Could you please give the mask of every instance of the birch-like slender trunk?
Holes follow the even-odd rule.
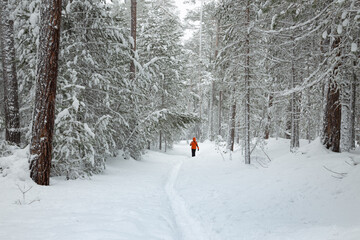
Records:
[[[20,117],[19,113],[18,92],[18,84],[17,80],[15,55],[14,32],[13,26],[14,24],[13,20],[10,19],[10,13],[8,0],[1,0],[0,5],[0,16],[1,50],[3,71],[2,72],[3,76],[4,96],[5,129],[5,138],[8,142],[19,145],[20,143]]]
[[[40,27],[39,46],[38,61],[36,81],[36,88],[35,105],[33,119],[32,133],[30,149],[30,176],[38,185],[49,185],[50,179],[50,171],[52,155],[52,144],[54,128],[56,88],[58,71],[58,58],[60,39],[61,5],[61,0],[42,0],[40,8]]]

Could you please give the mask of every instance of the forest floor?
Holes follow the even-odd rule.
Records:
[[[360,150],[349,153],[333,153],[327,150],[316,140],[309,144],[305,140],[301,142],[301,148],[295,153],[289,153],[289,141],[282,139],[270,139],[263,149],[256,149],[252,154],[252,165],[244,165],[241,149],[237,149],[231,156],[212,142],[199,143],[200,149],[195,158],[190,158],[190,146],[184,141],[179,143],[166,153],[157,151],[148,151],[141,161],[125,160],[120,157],[109,159],[106,171],[89,179],[66,181],[62,178],[51,178],[51,186],[37,186],[28,177],[26,150],[14,150],[14,154],[0,159],[0,239],[12,240],[33,240],[37,239],[58,240],[182,240],[341,240],[360,240]]]

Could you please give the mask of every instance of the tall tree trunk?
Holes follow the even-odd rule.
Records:
[[[352,108],[351,117],[351,149],[355,149],[356,135],[355,125],[356,113],[356,89],[357,79],[355,71],[356,62],[354,62],[354,66],[352,76],[353,74],[352,89],[352,95],[351,97],[352,101],[351,110]]]
[[[199,81],[198,85],[199,105],[198,107],[199,111],[199,116],[200,120],[202,117],[203,109],[203,96],[201,84],[202,84],[202,33],[203,13],[203,0],[201,0],[200,13],[200,19],[199,42],[199,52],[198,71],[198,77]],[[197,134],[198,138],[202,137],[202,122],[201,120],[197,127]]]
[[[14,31],[13,27],[14,23],[10,18],[10,12],[8,8],[8,0],[0,0],[0,16],[1,48],[3,72],[4,88],[4,102],[5,124],[5,140],[18,145],[20,144],[20,117],[19,113],[18,92],[18,87],[16,69],[15,53],[14,36]]]
[[[159,138],[159,150],[162,150],[162,131],[160,131]]]
[[[323,131],[322,142],[326,147],[334,152],[340,152],[341,116],[340,90],[340,86],[338,84],[336,80],[336,76],[339,69],[340,62],[333,70],[329,77],[326,88],[326,104],[325,108],[323,124],[324,124]],[[338,48],[340,44],[340,38],[336,38],[333,42],[331,47],[334,50]],[[340,50],[338,50],[337,56],[341,55],[340,54]]]
[[[236,108],[235,91],[235,87],[234,87],[232,95],[232,103],[230,116],[229,127],[229,135],[227,147],[230,151],[233,151],[234,149],[235,134],[236,116]]]
[[[40,24],[39,51],[38,59],[35,104],[33,119],[32,134],[30,149],[30,176],[38,185],[49,185],[50,179],[50,172],[52,153],[52,143],[54,127],[55,108],[56,88],[58,69],[58,58],[60,38],[61,6],[61,0],[41,0],[40,14],[41,20]]]
[[[220,40],[219,42],[220,36],[220,19],[218,18],[216,22],[216,36],[215,53],[215,58],[216,60],[218,56],[219,46]],[[222,92],[220,89],[219,94],[218,111],[218,135],[221,135],[221,122],[222,104]],[[215,94],[214,92],[213,94]]]
[[[326,104],[324,118],[324,122],[323,137],[322,141],[326,148],[330,149],[334,152],[340,152],[340,140],[341,118],[341,107],[339,99],[340,95],[340,91],[337,82],[329,82],[329,86],[327,88]]]
[[[214,138],[214,107],[215,89],[215,84],[214,80],[212,80],[211,87],[210,99],[208,100],[210,101],[209,104],[209,138],[212,142]]]
[[[134,79],[136,75],[136,69],[134,61],[135,57],[136,47],[136,35],[137,17],[137,0],[131,0],[131,36],[133,41],[132,48],[132,56],[133,60],[131,60],[130,65],[130,79]]]
[[[291,96],[291,133],[290,150],[291,152],[296,151],[297,148],[299,148],[299,121],[300,115],[299,110],[299,101],[300,101],[299,97],[299,93],[295,92],[293,92]],[[292,50],[291,71],[292,75],[291,82],[291,89],[294,89],[297,85],[297,80],[296,75],[294,57],[295,59],[295,45],[293,42]],[[294,40],[292,37],[292,41],[294,42]]]
[[[341,88],[341,92],[340,90],[341,96],[341,121],[340,148],[341,152],[348,151],[350,151],[351,147],[352,135],[352,128],[351,130],[352,124],[352,84],[352,74],[348,73],[344,74],[344,79],[342,79]]]
[[[222,92],[220,89],[219,94],[218,110],[218,135],[221,136],[222,122],[221,123],[222,119],[222,101],[223,95],[222,97]]]
[[[287,118],[285,128],[286,126],[285,133],[285,139],[291,139],[291,133],[292,117],[292,103],[291,98],[287,107]]]
[[[269,94],[268,100],[267,115],[267,121],[265,127],[265,134],[264,139],[269,139],[270,135],[270,128],[271,118],[271,114],[270,114],[273,103],[273,98],[272,94]]]
[[[245,57],[245,135],[244,133],[245,139],[245,164],[250,164],[251,160],[250,159],[250,153],[251,155],[250,148],[250,35],[248,30],[245,41],[246,56]],[[248,28],[250,24],[250,1],[248,0],[246,2],[246,27]]]

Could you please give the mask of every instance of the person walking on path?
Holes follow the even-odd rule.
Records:
[[[197,148],[199,152],[199,147],[196,141],[196,138],[194,137],[192,142],[190,144],[192,153],[192,157],[195,157],[196,149]]]

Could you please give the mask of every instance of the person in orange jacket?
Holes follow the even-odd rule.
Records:
[[[194,137],[192,142],[190,144],[192,152],[192,157],[195,157],[196,149],[197,148],[199,152],[199,147],[196,141],[196,138]]]

